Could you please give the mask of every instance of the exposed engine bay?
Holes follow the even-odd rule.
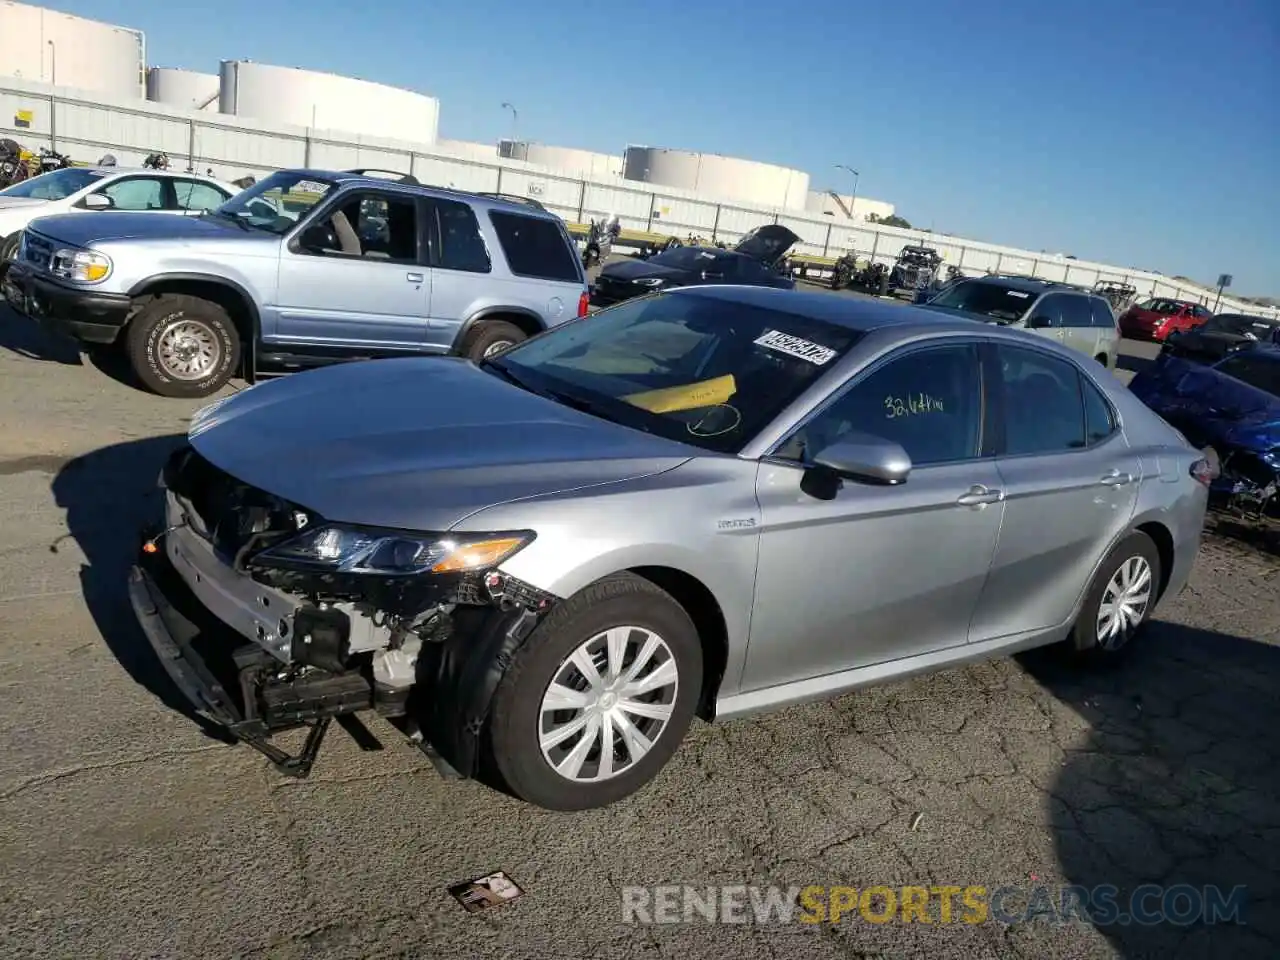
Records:
[[[172,659],[166,669],[208,718],[268,756],[283,773],[306,777],[330,721],[339,718],[358,739],[373,735],[359,728],[355,713],[374,709],[421,746],[444,773],[471,777],[489,702],[509,656],[558,599],[493,569],[503,556],[494,551],[514,537],[473,542],[442,537],[428,547],[399,533],[338,528],[308,511],[229,476],[188,446],[169,459],[161,479],[166,501],[165,527],[145,540],[130,590],[153,646]],[[338,567],[271,560],[301,553],[298,543],[314,551],[343,549],[343,538],[365,559]],[[301,755],[290,757],[269,742],[272,732],[309,725],[312,731]],[[414,548],[429,566],[410,574],[400,573]],[[376,565],[380,554],[390,559],[383,569]]]

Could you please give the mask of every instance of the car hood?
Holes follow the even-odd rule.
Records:
[[[181,216],[157,213],[100,211],[89,213],[68,213],[41,218],[34,228],[40,233],[72,246],[84,246],[93,242],[127,239],[202,240],[269,235],[259,231],[246,231],[227,221],[208,217]]]
[[[777,224],[767,224],[754,229],[741,238],[734,248],[735,251],[771,266],[776,266],[793,246],[800,240],[799,236],[787,227]]]
[[[1280,436],[1280,398],[1218,371],[1180,358],[1162,355],[1158,360],[1137,374],[1130,382],[1129,389],[1154,411],[1185,433],[1191,432],[1211,442],[1235,445],[1244,437]]]
[[[29,211],[49,204],[50,200],[38,198],[12,197],[6,197],[0,196],[0,214],[8,210],[21,209]]]
[[[563,493],[648,476],[674,468],[696,454],[693,448],[604,421],[521,389],[459,358],[405,358],[347,363],[267,382],[204,408],[192,420],[189,439],[200,455],[236,478],[335,521],[414,530],[447,530],[477,510],[504,502]]]
[[[616,261],[608,264],[601,269],[600,275],[613,279],[629,281],[654,278],[669,279],[683,279],[694,275],[689,269],[667,265],[649,260],[636,260]],[[715,263],[713,259],[708,259],[707,264]]]

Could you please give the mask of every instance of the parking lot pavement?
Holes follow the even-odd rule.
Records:
[[[1109,674],[1074,673],[1049,652],[955,670],[761,718],[694,728],[686,745],[652,787],[610,809],[566,816],[528,808],[473,783],[443,783],[417,751],[371,720],[386,749],[367,753],[335,731],[310,781],[281,780],[254,751],[213,740],[185,715],[131,621],[123,578],[160,460],[198,404],[150,397],[77,362],[10,314],[0,313],[0,835],[0,956],[332,958],[433,957],[605,958],[840,957],[1265,957],[1280,951],[1276,866],[1280,861],[1280,560],[1220,535],[1208,535],[1188,591],[1168,601],[1133,660]],[[1005,910],[1024,911],[1036,887],[1117,885],[1123,893],[1142,883],[1247,886],[1246,925],[1054,926],[1049,923],[871,923],[854,913],[838,924],[624,924],[622,888],[644,884],[1012,886]],[[527,892],[521,901],[470,914],[446,895],[446,885],[505,869]]]

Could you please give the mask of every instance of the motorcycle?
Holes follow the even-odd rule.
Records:
[[[34,159],[34,165],[39,174],[72,167],[74,165],[70,157],[50,149],[41,148],[38,157]]]
[[[592,265],[604,262],[611,254],[613,245],[621,231],[619,219],[615,216],[604,220],[592,220],[589,229],[583,253],[583,269],[589,269]]]
[[[17,142],[10,139],[0,139],[0,189],[6,188],[27,179],[31,173],[21,147]]]

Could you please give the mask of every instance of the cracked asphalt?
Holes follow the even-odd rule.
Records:
[[[125,571],[158,465],[200,403],[158,399],[124,385],[9,313],[0,310],[0,836],[0,957],[389,958],[393,957],[640,958],[867,958],[1275,957],[1280,954],[1280,747],[1280,556],[1223,528],[1207,535],[1188,591],[1165,602],[1141,649],[1122,669],[1079,673],[1048,651],[951,671],[761,718],[695,728],[671,765],[649,789],[609,809],[567,816],[528,808],[474,783],[443,782],[420,753],[374,719],[384,750],[366,753],[336,727],[309,781],[282,780],[249,748],[222,744],[188,719],[134,626],[125,595]],[[1116,885],[1123,892],[1145,883],[1247,886],[1245,925],[1054,926],[1046,922],[872,924],[852,915],[837,925],[623,924],[621,888],[639,884],[1015,886],[1025,899],[1036,885]],[[527,891],[521,900],[483,913],[467,914],[444,888],[500,868]],[[1130,348],[1130,367],[1150,352]]]

